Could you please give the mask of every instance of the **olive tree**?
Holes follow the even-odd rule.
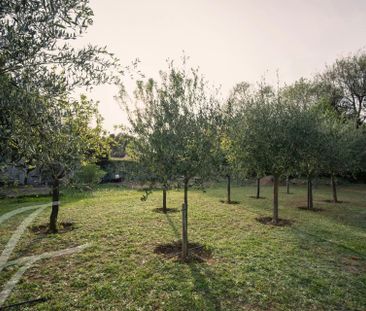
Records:
[[[215,153],[217,173],[220,177],[225,176],[227,180],[227,190],[226,203],[230,204],[233,203],[231,199],[231,182],[233,175],[239,176],[238,172],[239,170],[235,163],[230,161],[230,153],[228,149],[230,145],[230,134],[233,130],[232,126],[235,124],[235,120],[239,115],[239,111],[240,107],[238,98],[236,98],[237,93],[239,93],[239,88],[234,89],[232,93],[222,109],[218,113],[218,120],[217,137],[218,141],[216,145],[218,147]]]
[[[297,156],[293,138],[296,125],[291,107],[283,102],[276,91],[271,87],[267,85],[261,85],[255,94],[252,103],[245,108],[242,113],[242,117],[238,119],[231,136],[231,160],[244,164],[248,169],[265,174],[272,174],[274,179],[273,192],[273,215],[272,219],[273,223],[277,224],[279,220],[278,211],[278,200],[279,178],[286,172],[288,168],[295,164],[294,160]]]
[[[328,114],[327,118],[323,118],[322,129],[326,139],[323,152],[324,159],[323,164],[324,173],[329,174],[331,178],[332,198],[334,203],[338,203],[337,186],[337,176],[349,176],[362,170],[362,162],[366,152],[366,143],[365,136],[362,129],[355,130],[354,125],[351,121],[349,122],[335,115],[331,116]]]
[[[0,36],[1,40],[0,63],[0,75],[9,74],[17,82],[26,83],[28,88],[42,89],[47,92],[62,94],[68,89],[81,85],[90,85],[101,82],[108,82],[111,78],[118,79],[118,75],[110,75],[109,70],[122,69],[111,65],[118,65],[118,60],[103,47],[89,45],[81,49],[75,49],[70,42],[82,36],[93,22],[93,13],[88,0],[56,0],[52,1],[36,0],[9,0],[1,3],[0,18]]]
[[[145,84],[139,83],[137,94],[144,104],[140,109],[135,110],[132,116],[132,129],[138,143],[139,154],[145,162],[149,162],[153,172],[159,176],[183,181],[184,193],[182,216],[182,260],[186,259],[188,255],[188,193],[190,181],[197,177],[203,178],[212,173],[212,167],[215,162],[214,153],[217,147],[216,142],[217,102],[206,80],[199,73],[197,69],[186,69],[184,60],[183,67],[178,67],[172,62],[168,62],[168,71],[160,71],[160,79],[157,83],[151,80]]]
[[[291,84],[283,86],[280,91],[282,100],[287,102],[289,105],[296,106],[299,111],[305,111],[309,109],[313,109],[314,106],[318,105],[319,101],[319,89],[318,85],[314,80],[310,80],[305,78],[300,78]],[[293,168],[288,168],[286,175],[286,191],[288,195],[290,192],[290,177],[295,175],[299,172]]]
[[[24,157],[34,159],[36,164],[43,172],[52,183],[52,209],[50,217],[50,225],[49,230],[53,233],[57,233],[57,221],[60,202],[59,198],[60,190],[60,181],[65,178],[71,176],[81,164],[95,160],[97,156],[105,152],[106,146],[101,138],[102,133],[101,124],[101,119],[97,110],[96,104],[82,96],[79,100],[70,102],[66,99],[61,100],[52,103],[44,102],[43,106],[49,108],[49,113],[40,116],[42,125],[29,129],[30,137],[36,141],[31,144],[37,147],[33,147]],[[91,127],[91,122],[95,122],[95,126]]]
[[[167,211],[167,191],[169,187],[169,183],[176,181],[177,177],[176,167],[177,163],[177,156],[173,142],[175,138],[174,132],[172,130],[171,126],[175,121],[175,114],[170,109],[171,102],[167,101],[163,96],[162,90],[162,85],[150,78],[148,81],[138,81],[134,94],[135,105],[132,110],[128,105],[125,105],[128,115],[131,128],[131,134],[134,138],[133,151],[131,155],[149,174],[148,180],[152,182],[157,181],[162,184],[163,192],[162,209],[165,214]]]
[[[293,137],[294,141],[294,146],[297,150],[298,155],[296,159],[296,171],[307,179],[307,209],[313,209],[313,179],[319,175],[323,170],[326,162],[325,153],[327,141],[327,138],[322,129],[322,117],[316,110],[311,108],[307,109],[295,109],[296,114],[297,130],[294,134],[297,135]]]
[[[222,144],[222,151],[225,156],[226,166],[223,167],[229,169],[238,176],[244,177],[251,176],[256,176],[256,199],[260,198],[260,179],[266,174],[260,168],[248,165],[243,162],[237,161],[229,154],[233,154],[232,142],[230,140],[230,133],[235,133],[237,124],[241,119],[242,115],[246,108],[251,105],[255,97],[260,95],[263,99],[268,95],[267,93],[272,91],[270,88],[266,87],[261,88],[256,95],[253,92],[253,88],[248,82],[240,82],[234,86],[227,101],[224,112],[226,128],[224,128],[224,134]],[[228,191],[229,189],[229,182],[228,184]],[[230,180],[228,176],[228,181]]]
[[[125,68],[121,67],[117,58],[104,47],[89,45],[80,49],[74,48],[72,42],[83,35],[88,28],[93,22],[93,13],[88,0],[57,0],[53,1],[35,0],[8,0],[1,3],[0,16],[0,110],[3,112],[0,117],[0,159],[1,163],[18,161],[23,153],[31,150],[21,150],[20,147],[33,148],[30,144],[20,143],[22,135],[16,136],[17,130],[21,126],[25,132],[29,127],[41,126],[39,116],[48,112],[47,108],[43,107],[44,100],[38,100],[41,97],[51,103],[61,99],[67,94],[79,87],[88,87],[101,83],[120,83],[120,78]]]

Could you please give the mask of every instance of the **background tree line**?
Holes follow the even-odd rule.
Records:
[[[366,149],[365,120],[366,108],[363,94],[366,93],[366,54],[361,52],[352,56],[341,59],[311,80],[302,78],[290,85],[278,86],[274,87],[263,81],[254,86],[244,82],[236,85],[227,100],[220,100],[216,91],[207,87],[208,84],[196,69],[188,68],[184,59],[182,66],[176,66],[173,62],[168,63],[168,70],[160,72],[160,79],[154,80],[138,81],[134,94],[135,104],[132,109],[126,103],[126,109],[131,124],[130,133],[134,140],[134,151],[131,155],[154,176],[154,180],[162,185],[163,193],[163,211],[166,211],[166,193],[170,184],[182,181],[184,188],[182,223],[182,257],[186,258],[188,254],[188,221],[187,214],[189,181],[195,177],[201,180],[214,178],[220,175],[227,178],[227,203],[231,203],[230,181],[232,175],[256,177],[257,181],[257,199],[260,195],[260,178],[267,175],[273,175],[273,208],[272,223],[279,224],[279,185],[282,178],[299,177],[306,178],[308,187],[307,196],[307,208],[313,210],[313,179],[321,175],[327,175],[331,178],[333,202],[338,202],[336,177],[341,176],[352,176],[365,170]]]

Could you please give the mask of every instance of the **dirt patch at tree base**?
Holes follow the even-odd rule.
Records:
[[[196,262],[201,263],[209,261],[212,257],[212,251],[205,246],[198,243],[192,242],[188,242],[188,256],[184,261],[181,256],[182,248],[182,241],[179,240],[171,243],[159,244],[154,249],[154,253],[162,255],[168,259],[175,259],[180,262],[185,263]]]
[[[294,223],[293,222],[292,220],[284,219],[279,219],[277,223],[273,223],[272,221],[272,217],[257,217],[256,220],[261,223],[266,225],[281,226],[290,226]]]
[[[157,213],[164,213],[162,214],[170,213],[174,213],[179,212],[179,209],[175,208],[166,208],[165,210],[162,208],[156,208],[152,210]]]
[[[258,197],[258,198],[255,196],[249,196],[249,198],[258,199],[267,199],[264,197]]]
[[[73,230],[76,229],[75,223],[71,221],[66,221],[62,222],[59,222],[58,225],[58,234],[63,233],[65,233]],[[49,224],[43,224],[39,225],[36,225],[29,228],[31,232],[35,233],[36,234],[43,235],[52,234],[49,230]]]
[[[299,206],[296,208],[303,210],[314,212],[319,212],[324,211],[324,209],[318,208],[314,208],[310,209],[306,206]]]
[[[229,202],[225,200],[219,200],[219,202],[226,204],[231,204],[235,205],[236,204],[240,204],[240,202],[238,201],[233,201],[233,200]]]

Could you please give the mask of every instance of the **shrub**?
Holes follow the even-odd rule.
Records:
[[[85,186],[88,187],[92,187],[100,183],[106,172],[99,167],[98,165],[94,164],[88,164],[83,166],[76,172],[74,177],[73,180],[74,185],[77,186],[85,188]]]

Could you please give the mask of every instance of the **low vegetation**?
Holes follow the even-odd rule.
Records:
[[[281,186],[279,204],[282,218],[291,220],[292,224],[288,226],[265,225],[257,221],[258,217],[270,216],[272,208],[272,187],[262,186],[262,200],[251,198],[255,190],[254,186],[232,187],[232,198],[241,203],[232,205],[221,203],[226,194],[226,186],[218,185],[208,188],[204,192],[192,189],[190,193],[190,241],[204,247],[210,255],[202,261],[194,261],[182,264],[176,256],[168,256],[155,252],[157,247],[180,240],[181,234],[181,219],[180,210],[183,194],[183,190],[171,190],[168,199],[169,206],[178,208],[179,212],[166,214],[156,213],[155,209],[161,207],[161,193],[155,192],[145,201],[140,200],[142,192],[115,186],[100,186],[95,192],[65,194],[62,198],[64,208],[60,210],[60,222],[72,223],[72,230],[61,231],[58,235],[46,235],[30,228],[17,246],[14,258],[67,248],[91,242],[92,247],[76,255],[41,261],[28,270],[6,304],[37,298],[47,298],[45,302],[34,305],[28,310],[244,310],[363,310],[366,303],[365,293],[366,289],[366,227],[365,223],[366,207],[364,196],[366,189],[364,185],[341,186],[339,190],[339,197],[344,203],[337,204],[325,202],[331,198],[331,186],[318,186],[314,191],[314,206],[322,211],[315,212],[296,208],[306,204],[306,186],[293,186],[291,195],[286,195],[286,188]],[[18,207],[44,202],[46,198],[18,199],[5,199],[0,202],[0,215]],[[20,213],[1,228],[0,242],[3,247],[16,227],[25,216]],[[48,222],[49,211],[45,210],[31,226],[35,228]],[[0,277],[2,286],[16,270],[10,267],[4,270]]]

